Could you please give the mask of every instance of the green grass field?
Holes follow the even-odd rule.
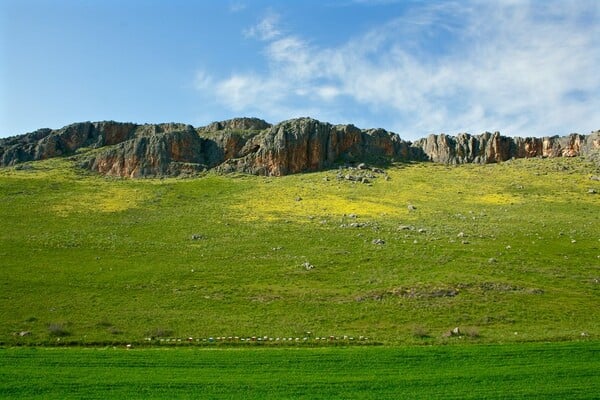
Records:
[[[276,178],[209,174],[191,179],[112,180],[82,172],[70,159],[54,159],[0,170],[0,375],[0,397],[5,398],[450,398],[596,398],[600,390],[600,317],[600,198],[597,166],[575,159],[519,160],[493,165],[445,166],[425,163],[392,165],[368,185],[337,179],[338,170]]]
[[[142,343],[164,344],[175,338],[243,337],[368,337],[371,343],[398,344],[484,343],[600,339],[600,319],[597,312],[600,296],[600,195],[587,193],[600,185],[589,177],[599,174],[598,167],[578,159],[517,160],[500,164],[451,166],[423,163],[392,166],[369,186],[336,179],[337,170],[275,178],[208,175],[192,179],[119,180],[82,173],[68,159],[54,159],[30,164],[30,169],[0,168],[0,345],[24,345]],[[463,334],[445,338],[444,333],[458,326]]]
[[[60,348],[13,348],[0,350],[0,398],[59,399],[77,398],[96,399],[118,398],[273,399],[496,399],[595,399],[600,391],[600,346],[598,342],[562,342],[564,343],[454,346],[316,348],[310,349],[237,349],[215,350],[187,348],[129,350],[106,348],[102,349]]]

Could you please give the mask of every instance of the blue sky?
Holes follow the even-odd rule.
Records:
[[[273,123],[305,115],[333,123],[352,123],[362,128],[383,127],[411,140],[435,133],[499,131],[510,136],[540,136],[600,130],[600,1],[596,0],[497,0],[426,1],[362,0],[278,1],[258,0],[204,1],[182,0],[4,0],[0,2],[0,136],[20,134],[44,127],[57,128],[78,121],[116,120],[141,123],[182,122],[197,126],[238,116],[255,116]]]

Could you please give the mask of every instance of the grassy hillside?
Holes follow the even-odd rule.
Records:
[[[369,337],[367,342],[398,343],[495,342],[600,338],[600,195],[589,193],[590,188],[600,192],[600,183],[589,178],[600,173],[596,167],[578,159],[518,160],[501,164],[453,166],[414,164],[392,166],[368,185],[337,179],[338,170],[277,178],[207,175],[196,179],[116,180],[82,173],[64,158],[29,164],[26,169],[0,168],[0,344],[99,343],[144,343],[149,336],[161,344],[172,338],[238,337],[305,338],[312,344],[316,337]],[[458,326],[462,335],[447,337],[443,334]]]

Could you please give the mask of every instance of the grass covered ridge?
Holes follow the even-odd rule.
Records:
[[[275,178],[207,175],[196,179],[116,180],[86,174],[75,168],[68,159],[54,159],[30,164],[28,169],[0,169],[0,342],[5,344],[106,343],[144,343],[146,338],[271,337],[337,336],[368,337],[384,344],[419,343],[532,341],[600,338],[600,320],[596,312],[600,291],[600,195],[589,193],[590,188],[600,192],[600,183],[589,178],[600,173],[596,167],[578,158],[569,159],[517,160],[500,164],[451,166],[424,163],[392,166],[368,185],[337,179],[337,170]],[[456,326],[463,334],[445,337]]]

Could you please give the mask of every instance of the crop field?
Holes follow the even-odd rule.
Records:
[[[304,399],[352,398],[357,399],[531,399],[594,399],[600,392],[600,345],[596,342],[561,342],[528,344],[380,347],[333,347],[302,349],[284,348],[207,349],[181,348],[130,350],[107,348],[98,349],[66,348],[22,348],[0,349],[0,398],[61,399],[151,398]]]
[[[517,160],[500,164],[449,166],[426,163],[392,165],[365,184],[337,177],[357,172],[347,169],[280,177],[207,174],[196,178],[127,180],[101,177],[80,171],[70,159],[53,159],[0,170],[0,344],[5,346],[102,345],[165,346],[182,343],[215,346],[228,343],[233,345],[308,346],[362,344],[406,345],[417,344],[492,343],[600,339],[600,194],[600,182],[589,178],[600,175],[597,167],[580,158]]]

